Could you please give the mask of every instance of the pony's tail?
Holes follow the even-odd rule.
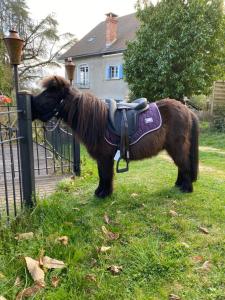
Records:
[[[199,126],[197,117],[193,114],[192,115],[192,124],[190,142],[190,152],[189,156],[190,158],[191,178],[192,182],[196,181],[198,176],[199,157],[198,139],[199,137]]]

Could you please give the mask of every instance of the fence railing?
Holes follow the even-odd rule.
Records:
[[[0,219],[9,219],[11,215],[16,216],[21,209],[26,206],[29,207],[33,206],[35,202],[35,175],[38,180],[42,175],[71,173],[80,174],[80,150],[79,145],[75,142],[71,131],[64,125],[53,120],[47,124],[40,122],[32,122],[31,109],[31,95],[24,93],[19,93],[17,97],[17,106],[0,106]]]
[[[23,111],[17,109],[17,107],[13,106],[8,107],[4,106],[0,106],[0,219],[5,218],[9,218],[10,214],[16,216],[18,212],[23,206],[22,172],[21,171],[20,148],[20,141],[24,138],[19,133],[17,121],[17,114],[19,114]]]

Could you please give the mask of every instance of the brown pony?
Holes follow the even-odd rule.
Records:
[[[113,174],[114,156],[116,152],[116,147],[108,144],[105,139],[105,134],[107,126],[108,110],[107,106],[103,101],[88,93],[82,93],[76,89],[70,87],[70,83],[63,78],[58,76],[52,76],[43,81],[44,91],[38,95],[32,98],[32,113],[33,119],[39,119],[43,121],[47,121],[54,116],[64,120],[73,130],[75,135],[86,147],[91,156],[97,161],[99,177],[99,185],[95,191],[95,195],[102,198],[110,195],[113,191]],[[160,151],[165,149],[172,158],[178,169],[178,176],[175,184],[183,192],[193,192],[192,182],[197,181],[198,165],[198,136],[199,134],[197,117],[184,105],[176,100],[168,99],[164,99],[156,102],[156,103],[161,114],[162,122],[161,128],[151,133],[146,135],[139,141],[130,147],[130,160],[138,160],[151,157],[157,155]]]

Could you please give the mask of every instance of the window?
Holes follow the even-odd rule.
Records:
[[[79,70],[79,79],[78,81],[81,86],[87,86],[89,83],[89,70],[88,65],[84,64],[86,65],[80,65]]]
[[[106,67],[106,79],[109,80],[118,79],[122,79],[123,77],[123,70],[122,65],[111,65]]]
[[[119,77],[118,78],[119,73],[118,70],[118,66],[110,66],[109,69],[110,75],[110,79],[118,79]]]

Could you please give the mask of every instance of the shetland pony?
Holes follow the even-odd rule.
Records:
[[[114,158],[117,148],[107,143],[105,139],[105,133],[107,128],[108,110],[106,103],[89,93],[83,93],[74,88],[71,88],[69,82],[59,76],[47,77],[43,82],[43,86],[44,90],[39,95],[32,97],[32,115],[33,119],[39,119],[45,122],[55,116],[68,124],[72,129],[75,135],[86,147],[89,153],[97,162],[99,178],[99,184],[95,192],[95,196],[103,198],[109,195],[113,192],[113,174]],[[178,175],[175,184],[182,192],[193,192],[193,187],[192,183],[197,180],[198,168],[198,141],[199,131],[197,118],[192,111],[178,101],[171,99],[164,99],[156,102],[162,118],[162,125],[158,130],[146,135],[136,143],[130,147],[130,160],[138,160],[151,157],[157,155],[160,151],[165,150],[172,158],[178,169]]]

